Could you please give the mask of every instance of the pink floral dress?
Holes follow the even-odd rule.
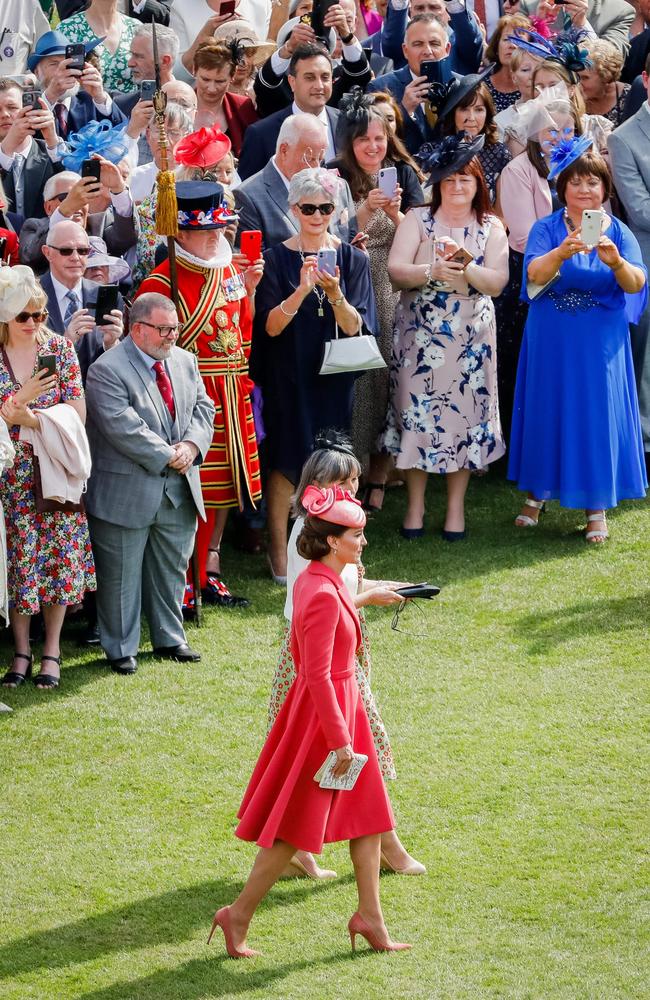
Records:
[[[10,437],[17,452],[14,465],[0,474],[0,494],[6,522],[9,606],[26,615],[36,614],[42,605],[64,605],[80,603],[86,590],[95,590],[95,571],[85,513],[36,513],[33,489],[33,450],[31,444],[18,440],[19,426],[10,427]],[[31,409],[45,409],[58,403],[83,398],[81,375],[74,348],[66,338],[53,333],[45,343],[38,345],[38,356],[55,354],[57,358],[56,370],[59,377],[58,385],[29,405]],[[0,404],[19,388],[3,351],[0,355]]]

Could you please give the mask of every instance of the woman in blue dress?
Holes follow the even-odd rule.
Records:
[[[647,301],[647,276],[637,241],[625,224],[605,213],[602,207],[612,191],[608,169],[602,158],[589,150],[591,140],[580,137],[561,143],[551,155],[552,175],[557,176],[557,194],[564,208],[538,221],[531,229],[524,262],[531,302],[518,366],[508,475],[529,494],[515,524],[520,527],[534,527],[546,500],[558,499],[563,507],[585,509],[587,521],[585,537],[589,543],[602,543],[608,536],[605,512],[624,500],[644,497],[647,486],[639,412],[630,346],[629,323],[637,321]],[[583,210],[602,210],[601,236],[596,246],[588,246],[580,235]],[[531,285],[548,287],[534,298]]]

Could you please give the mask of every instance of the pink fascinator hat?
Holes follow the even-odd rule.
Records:
[[[328,522],[350,528],[363,528],[366,523],[366,517],[360,502],[349,491],[345,491],[339,487],[324,489],[311,485],[306,488],[301,501],[304,508],[309,516],[317,517]]]

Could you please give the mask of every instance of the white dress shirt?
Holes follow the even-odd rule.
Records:
[[[74,292],[77,296],[79,303],[79,307],[83,308],[83,289],[81,278],[76,285],[71,289],[60,283],[50,271],[50,273],[62,321],[63,321],[69,306],[69,300],[67,297],[70,291]]]

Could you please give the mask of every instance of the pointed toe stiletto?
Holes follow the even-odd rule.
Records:
[[[350,935],[352,951],[355,952],[356,939],[356,935],[359,934],[364,937],[372,950],[378,952],[383,952],[402,951],[411,949],[412,945],[408,943],[404,943],[394,942],[389,939],[384,943],[377,938],[372,930],[357,911],[353,915],[348,924],[348,930]]]
[[[396,874],[414,876],[426,874],[426,867],[415,859],[409,856],[409,861],[403,866],[397,867],[390,863],[386,856],[382,851],[380,857],[380,865],[382,869],[392,872]]]
[[[228,956],[235,959],[247,958],[260,955],[260,952],[249,948],[236,949],[233,943],[230,921],[230,907],[223,907],[215,913],[207,942],[209,944],[217,926],[221,928],[223,932]]]
[[[308,869],[297,856],[294,855],[285,868],[281,876],[282,878],[301,877],[308,878],[314,880],[329,880],[337,878],[337,873],[332,870],[322,869],[314,862],[315,868],[313,872]]]

